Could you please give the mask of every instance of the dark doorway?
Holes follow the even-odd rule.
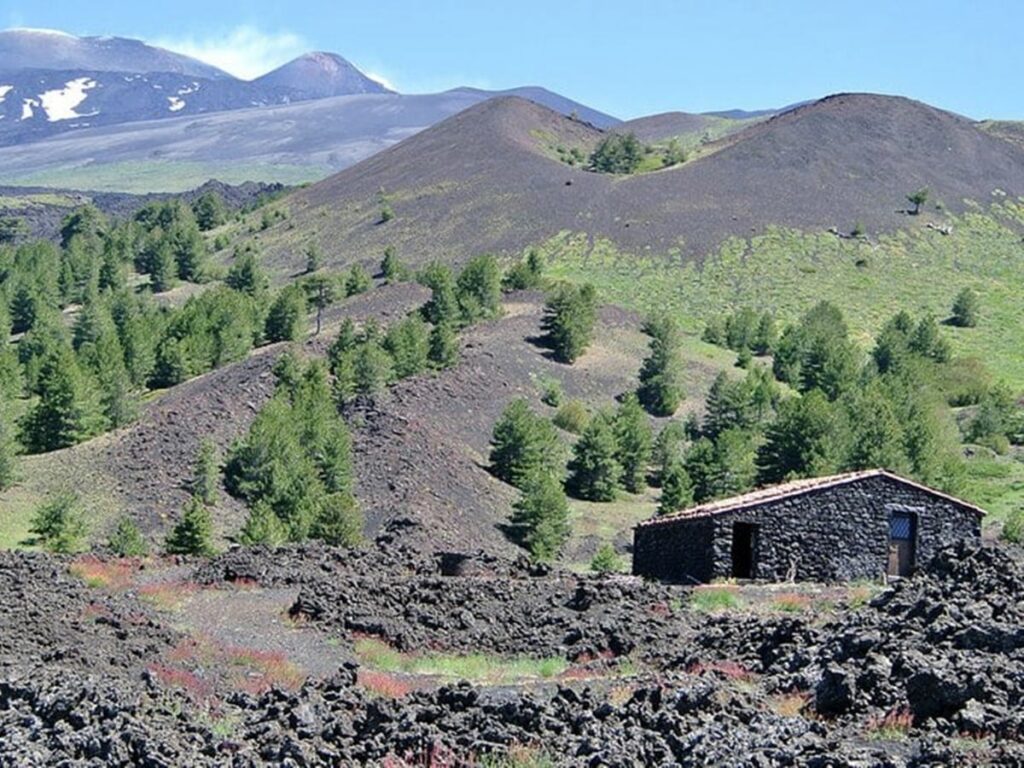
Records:
[[[754,577],[754,556],[757,528],[755,524],[738,522],[733,524],[732,541],[732,577],[740,579],[749,579]]]
[[[908,576],[913,572],[915,556],[916,526],[916,517],[912,513],[904,512],[894,512],[890,514],[889,533],[889,557],[887,573],[891,576]]]

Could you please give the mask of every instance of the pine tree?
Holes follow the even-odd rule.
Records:
[[[975,327],[977,324],[980,307],[980,303],[977,295],[971,288],[964,288],[958,294],[954,302],[952,309],[952,324],[962,328]]]
[[[365,521],[353,497],[346,493],[333,493],[325,497],[313,525],[312,536],[334,546],[353,547],[361,543]]]
[[[838,468],[839,451],[843,441],[839,424],[833,411],[833,407],[821,391],[813,390],[802,396],[785,401],[781,404],[777,418],[767,429],[765,443],[757,450],[758,482],[762,484],[772,484],[795,478],[812,477],[829,474]]]
[[[374,394],[380,392],[392,381],[394,373],[392,358],[377,341],[366,341],[356,351],[353,367],[355,389],[362,394]]]
[[[661,495],[657,512],[660,516],[684,509],[692,505],[694,498],[693,484],[682,461],[678,459],[673,459],[662,472]]]
[[[632,493],[639,493],[646,485],[646,473],[650,459],[653,439],[650,423],[635,393],[630,393],[623,401],[616,415],[615,424],[616,441],[618,448],[616,456],[623,470],[621,479],[625,488]]]
[[[756,331],[754,335],[752,346],[752,351],[761,356],[772,354],[778,339],[778,331],[774,320],[770,313],[765,312],[760,317]]]
[[[574,447],[573,456],[568,466],[569,474],[567,485],[568,491],[578,498],[593,501],[613,501],[619,488],[623,470],[617,458],[619,451],[612,419],[608,414],[602,412],[593,417]]]
[[[269,343],[297,340],[302,334],[304,329],[306,316],[306,297],[302,287],[293,284],[286,287],[281,290],[271,305],[266,319],[264,335]]]
[[[233,265],[229,270],[225,279],[226,285],[232,289],[246,294],[253,298],[260,299],[268,287],[268,281],[259,264],[254,253],[250,249],[240,252],[236,251]]]
[[[429,348],[428,357],[431,364],[436,368],[442,369],[452,367],[458,362],[459,354],[459,340],[453,324],[449,322],[440,322],[431,329],[429,340]]]
[[[335,283],[324,275],[315,275],[304,281],[304,285],[309,303],[316,308],[316,323],[314,335],[319,335],[322,328],[322,319],[323,311],[335,301],[337,297],[335,287]]]
[[[490,466],[492,474],[511,485],[522,488],[526,481],[542,470],[550,470],[562,462],[561,444],[553,427],[548,420],[533,413],[525,399],[520,398],[513,401],[506,407],[493,430],[491,443]]]
[[[36,291],[29,284],[23,283],[17,286],[10,301],[10,314],[13,333],[25,333],[34,327],[41,308],[41,301]]]
[[[148,554],[149,546],[134,522],[129,516],[123,516],[119,520],[115,529],[108,540],[108,546],[113,553],[121,557],[142,557]]]
[[[79,501],[76,494],[68,492],[63,492],[43,503],[35,510],[31,523],[30,532],[34,534],[46,549],[52,552],[64,554],[76,552],[82,547],[87,531],[87,525],[79,509]]]
[[[280,520],[267,500],[261,499],[253,504],[245,523],[239,534],[239,543],[248,546],[261,545],[271,547],[277,547],[286,542],[288,538],[288,532],[286,527]]]
[[[194,496],[208,506],[212,506],[217,503],[219,490],[220,466],[220,460],[216,446],[211,439],[205,438],[201,442],[193,467],[190,489]]]
[[[342,322],[337,336],[328,350],[329,369],[333,375],[338,376],[340,367],[343,363],[351,365],[351,353],[355,351],[359,343],[359,336],[354,321],[347,316]]]
[[[115,292],[124,288],[126,281],[125,266],[119,254],[111,247],[105,247],[98,275],[98,286],[101,291],[108,291]]]
[[[322,251],[317,243],[313,242],[307,246],[306,253],[306,265],[305,270],[307,274],[312,274],[316,272],[321,268],[323,261]]]
[[[683,389],[681,381],[682,369],[679,332],[676,324],[671,318],[664,316],[646,322],[645,331],[651,336],[649,356],[644,360],[640,373],[640,386],[638,390],[640,401],[648,411],[657,416],[668,416],[674,413],[678,408],[683,396]]]
[[[533,558],[539,561],[549,561],[556,557],[569,536],[570,530],[568,519],[569,513],[568,502],[561,484],[550,471],[539,469],[524,480],[520,497],[514,505],[512,520],[514,524],[522,527],[524,544]]]
[[[9,418],[7,405],[0,398],[0,490],[5,490],[15,483],[17,475],[17,462],[16,458],[17,448],[14,431]]]
[[[725,430],[733,428],[747,428],[753,425],[754,416],[750,394],[745,381],[731,381],[724,371],[718,374],[711,385],[705,403],[706,413],[704,419],[702,433],[713,440]]]
[[[364,293],[372,287],[372,279],[365,269],[360,264],[355,264],[350,269],[345,278],[345,291],[347,297]]]
[[[70,349],[66,347],[57,347],[42,364],[37,385],[39,400],[22,422],[22,442],[29,452],[38,453],[71,446],[99,432],[103,426],[103,421],[95,395],[89,388]]]
[[[399,282],[405,278],[406,269],[398,258],[393,246],[387,246],[384,251],[384,255],[380,267],[381,274],[384,280],[388,284]]]
[[[148,269],[150,276],[150,283],[154,292],[161,293],[168,291],[175,286],[178,270],[171,244],[166,240],[161,240],[153,246],[148,261]]]
[[[177,271],[177,275],[180,279],[196,283],[206,282],[208,248],[197,226],[193,222],[177,224],[171,233],[172,243]]]
[[[429,361],[430,343],[428,330],[422,319],[417,315],[411,315],[390,327],[384,340],[384,347],[394,360],[394,374],[396,378],[401,379],[416,375],[426,370]]]
[[[596,290],[590,285],[577,286],[570,284],[561,284],[549,297],[546,303],[543,325],[550,345],[557,359],[570,364],[582,355],[591,340],[597,317]]]
[[[495,316],[499,310],[501,295],[501,271],[496,259],[490,255],[483,255],[474,258],[463,268],[456,281],[457,298],[463,323],[470,324],[480,319]]]
[[[166,538],[165,549],[168,554],[201,555],[208,556],[214,553],[212,538],[213,534],[213,527],[211,511],[198,497],[193,496],[186,504],[181,520],[175,526]]]
[[[666,470],[673,462],[682,460],[685,453],[684,448],[688,438],[685,426],[677,420],[671,420],[660,431],[655,441],[653,451],[653,460],[658,469],[658,480],[659,484],[663,482]]]
[[[433,262],[425,268],[419,276],[419,282],[431,290],[431,298],[423,305],[422,312],[426,320],[435,326],[446,323],[458,325],[460,318],[455,276],[449,266],[438,262]]]
[[[850,470],[884,468],[898,473],[908,471],[907,462],[904,451],[904,434],[902,426],[892,404],[886,396],[878,382],[870,384],[848,404],[848,416],[851,427],[850,447],[846,459],[846,468]]]
[[[197,224],[202,231],[209,231],[223,224],[226,219],[226,207],[220,195],[215,192],[211,191],[203,194],[193,203],[192,208]]]

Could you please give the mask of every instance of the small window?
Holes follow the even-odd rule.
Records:
[[[909,513],[892,513],[890,520],[890,538],[893,540],[911,540],[913,531],[913,518]]]

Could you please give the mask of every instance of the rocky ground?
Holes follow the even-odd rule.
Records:
[[[490,556],[427,555],[389,543],[387,531],[374,547],[352,552],[318,546],[233,551],[208,561],[111,561],[15,553],[0,556],[0,765],[341,765],[440,766],[640,765],[833,766],[1020,765],[1024,759],[1020,702],[1024,691],[1024,608],[1016,602],[1024,584],[1024,567],[1015,554],[989,544],[944,552],[913,578],[877,590],[755,586],[727,589],[741,601],[704,611],[699,592],[622,577],[581,577]],[[417,667],[415,661],[476,658],[485,670],[472,681]],[[513,673],[513,658],[557,661],[551,674]]]

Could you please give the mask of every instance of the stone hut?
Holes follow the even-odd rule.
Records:
[[[755,579],[766,581],[813,581],[826,582],[908,575],[937,551],[960,540],[979,538],[983,509],[884,470],[871,470],[797,481],[706,504],[641,523],[634,530],[633,574],[685,583],[707,582],[719,578]]]

